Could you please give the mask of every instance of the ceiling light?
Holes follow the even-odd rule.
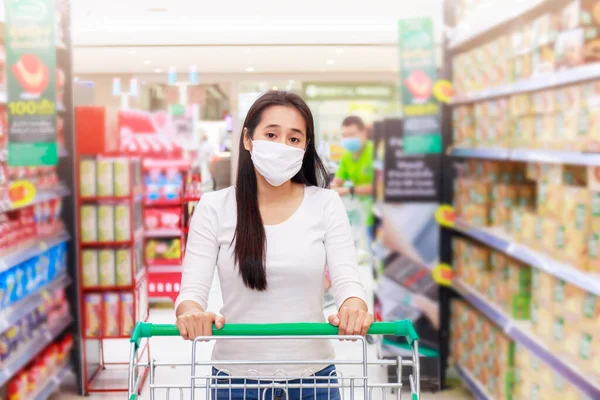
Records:
[[[252,67],[250,66],[246,68],[246,72],[253,72],[256,70]]]
[[[134,55],[136,54],[136,50],[131,50],[129,51],[128,52],[129,55]]]
[[[342,54],[346,51],[342,48],[337,48],[336,51],[336,53],[341,54]]]
[[[147,12],[156,13],[163,13],[168,11],[167,8],[161,7],[154,7],[152,8],[147,8],[146,10]]]
[[[161,73],[162,71],[162,69],[158,68],[156,68],[155,71],[157,73]]]
[[[146,60],[145,59],[144,64],[147,65],[151,64],[151,61],[150,60]]]
[[[276,86],[272,86],[272,90],[277,91],[279,90],[279,87],[275,85]]]
[[[327,60],[326,63],[328,65],[333,65],[335,63],[334,60]]]

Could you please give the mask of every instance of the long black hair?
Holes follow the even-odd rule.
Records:
[[[232,245],[235,241],[234,254],[234,261],[239,267],[239,272],[246,287],[254,290],[263,291],[267,290],[266,263],[266,235],[258,204],[257,179],[250,152],[244,148],[244,132],[242,131],[239,144],[239,157],[236,188],[237,214],[237,223]],[[299,111],[306,123],[306,134],[307,144],[301,170],[292,178],[292,182],[304,184],[310,186],[329,187],[329,176],[316,151],[313,116],[309,108],[300,96],[284,91],[269,91],[256,100],[248,112],[244,123],[249,139],[253,138],[256,127],[260,124],[263,111],[272,106],[283,106],[292,107]]]

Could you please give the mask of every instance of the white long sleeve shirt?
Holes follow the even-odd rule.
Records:
[[[360,281],[355,248],[346,210],[336,191],[306,186],[303,202],[290,218],[279,224],[265,226],[267,244],[266,269],[268,288],[263,292],[247,289],[234,262],[232,240],[237,222],[235,187],[203,195],[193,214],[183,265],[181,288],[175,307],[185,300],[195,301],[206,311],[210,289],[217,266],[223,297],[223,306],[220,312],[229,323],[325,322],[323,311],[324,285],[324,269],[328,265],[335,301],[339,308],[347,298],[356,297],[366,301],[365,291]],[[218,367],[218,360],[292,360],[296,361],[333,359],[334,355],[330,341],[316,340],[289,340],[277,339],[266,341],[217,341],[213,353],[213,359]],[[252,369],[264,376],[274,376],[277,370],[284,370],[290,376],[299,376],[307,369],[317,372],[325,365],[306,365],[298,366],[271,365],[267,366],[222,367],[232,375],[244,376]]]

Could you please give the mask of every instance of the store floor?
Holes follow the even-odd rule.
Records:
[[[172,338],[154,338],[151,342],[151,353],[153,358],[162,362],[191,362],[191,344],[180,339],[171,337]],[[184,385],[189,384],[189,367],[166,367],[162,370],[158,370],[156,374],[156,384]],[[359,357],[360,351],[359,345],[352,343],[333,341],[338,359],[355,359]],[[422,398],[426,400],[431,399],[451,400],[470,399],[466,391],[461,389],[435,394],[423,394]],[[172,308],[152,308],[150,315],[150,322],[157,323],[173,323],[174,317]],[[124,355],[128,354],[127,343],[108,343],[106,350],[107,361],[122,360]],[[110,386],[110,380],[115,378],[120,380],[127,375],[127,368],[103,371],[102,377],[98,383],[105,382]],[[221,297],[220,288],[216,280],[210,294],[209,309],[218,310],[221,304]],[[386,382],[385,368],[375,366],[369,369],[369,379],[373,382]],[[198,356],[202,361],[210,358],[212,343],[199,344],[198,351]],[[125,395],[112,393],[99,395],[95,394],[86,398],[93,400],[98,399],[126,399]],[[58,393],[50,399],[57,400],[73,400],[81,397],[71,394],[67,388],[63,393]],[[344,366],[339,368],[344,377],[361,373],[356,368]],[[367,267],[361,269],[365,282],[371,282],[370,271]],[[146,400],[150,398],[147,383],[139,400]],[[370,360],[376,358],[376,350],[374,346],[368,346]],[[166,392],[157,392],[155,398],[160,400],[167,399]],[[169,399],[180,399],[179,391],[172,390]],[[374,393],[373,400],[384,400],[383,394]],[[324,310],[327,315],[335,311],[334,309]],[[397,398],[388,393],[386,399]],[[367,287],[368,293],[372,295],[372,287]],[[357,394],[355,399],[363,399],[362,395]]]

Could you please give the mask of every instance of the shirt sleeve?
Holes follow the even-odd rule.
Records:
[[[201,198],[195,209],[191,220],[190,227],[182,269],[182,274],[180,292],[175,304],[175,310],[184,301],[195,301],[206,311],[208,304],[208,297],[213,281],[218,251],[218,218],[216,210],[209,203],[206,195]]]
[[[346,210],[341,198],[336,192],[331,191],[331,196],[325,210],[326,225],[325,244],[327,263],[332,285],[332,290],[338,309],[349,298],[354,297],[359,298],[366,302],[366,294],[363,286],[360,280],[360,276],[355,246]]]

